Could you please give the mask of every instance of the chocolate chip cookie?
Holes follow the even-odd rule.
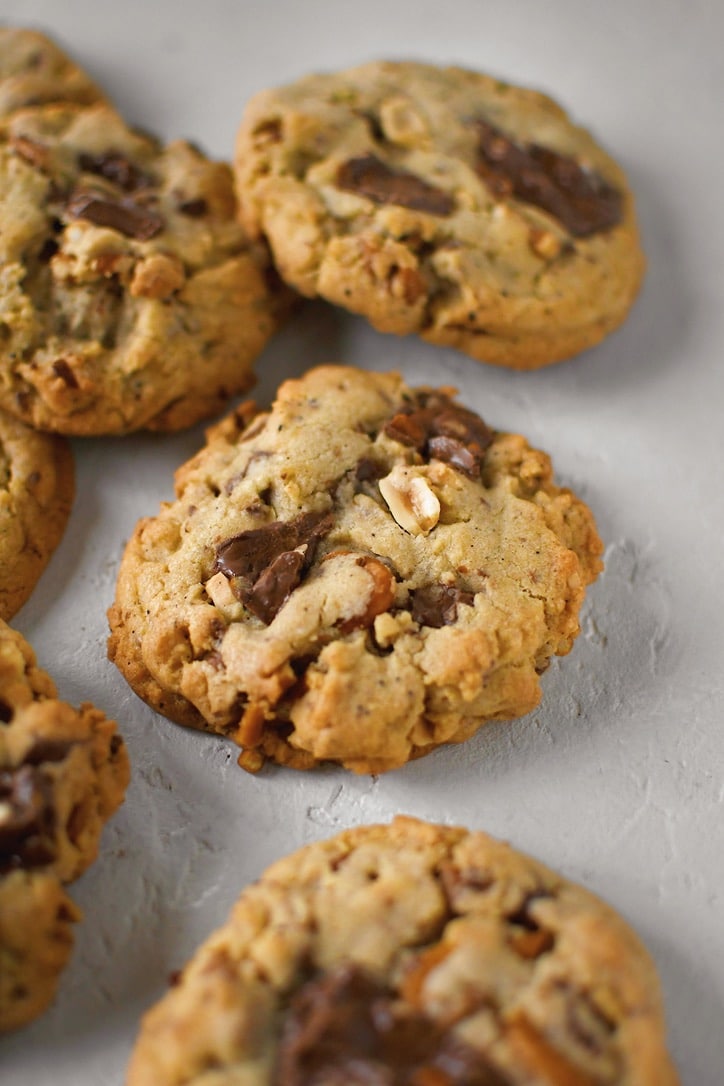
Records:
[[[0,619],[9,619],[28,598],[63,534],[72,505],[74,493],[74,467],[70,446],[64,438],[54,435],[38,433],[0,408]]]
[[[252,363],[279,323],[286,293],[277,291],[264,246],[252,245],[238,222],[230,167],[210,160],[188,142],[177,141],[163,147],[153,139],[130,129],[109,105],[60,104],[19,111],[0,125],[0,212],[6,225],[0,237],[0,405],[37,428],[75,435],[123,433],[139,429],[176,430],[219,410],[231,395],[245,390],[253,382]]]
[[[61,971],[72,950],[72,925],[81,915],[62,887],[79,876],[96,858],[103,825],[122,802],[129,775],[128,755],[114,724],[89,703],[77,710],[59,699],[52,679],[37,666],[34,652],[22,636],[0,620],[0,1032],[24,1025],[43,1011],[53,999]]]
[[[475,72],[416,63],[375,62],[336,74],[308,76],[289,86],[262,91],[247,104],[238,136],[235,170],[245,223],[253,233],[267,237],[282,277],[304,296],[318,296],[367,317],[379,331],[401,334],[416,333],[433,343],[458,348],[479,360],[526,370],[564,359],[596,343],[623,321],[638,291],[644,268],[631,193],[621,168],[549,97]]]
[[[655,967],[635,934],[607,904],[530,858],[486,835],[401,817],[389,825],[360,827],[311,845],[275,863],[238,900],[227,923],[198,950],[172,990],[145,1017],[130,1065],[128,1086],[195,1086],[202,1083],[307,1086],[311,1083],[368,1083],[374,1086],[422,1084],[480,1086],[675,1086],[678,1078],[666,1050],[662,1003]]]
[[[467,739],[487,720],[512,718],[530,711],[540,699],[539,678],[553,654],[567,654],[579,630],[578,614],[586,586],[601,570],[601,545],[591,513],[572,493],[553,484],[549,458],[517,435],[493,430],[445,389],[410,389],[397,374],[375,374],[347,367],[323,366],[282,385],[271,411],[256,415],[249,404],[209,431],[207,446],[176,473],[176,500],[137,526],[123,557],[110,618],[109,654],[139,695],[171,720],[225,735],[243,747],[242,766],[258,769],[266,758],[302,769],[330,759],[362,774],[389,770],[440,745]]]
[[[87,74],[80,68],[50,39],[38,31],[12,27],[0,27],[0,118],[21,108],[52,102],[74,102],[87,105],[104,100],[104,95]]]

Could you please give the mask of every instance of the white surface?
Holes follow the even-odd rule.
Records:
[[[322,361],[338,360],[378,369],[400,368],[410,382],[457,383],[463,399],[499,428],[517,429],[552,454],[559,477],[593,506],[606,547],[606,572],[589,594],[575,651],[545,674],[542,708],[514,724],[489,726],[472,741],[374,781],[331,768],[309,775],[271,769],[255,779],[235,767],[235,749],[157,718],[133,695],[105,658],[106,616],[122,546],[137,520],[171,495],[171,471],[201,443],[202,427],[177,436],[75,442],[79,491],[68,533],[33,597],[16,619],[69,701],[93,700],[121,723],[135,770],[126,805],[105,833],[101,859],[71,891],[87,915],[55,1006],[38,1024],[0,1043],[2,1086],[120,1086],[140,1014],[163,991],[167,976],[224,917],[243,886],[281,854],[352,824],[388,819],[397,811],[483,828],[504,837],[604,896],[632,922],[656,959],[664,985],[672,1049],[686,1085],[719,1086],[724,1074],[724,925],[722,675],[724,628],[722,600],[724,341],[721,105],[724,100],[724,8],[715,0],[616,0],[595,4],[569,0],[471,0],[227,2],[0,0],[0,19],[51,31],[94,74],[130,121],[169,137],[187,136],[218,157],[229,157],[244,102],[257,89],[318,69],[338,68],[378,56],[461,62],[550,92],[589,126],[628,169],[638,200],[650,271],[641,297],[627,324],[604,344],[577,359],[535,374],[517,374],[479,365],[462,355],[376,334],[360,320],[314,305],[272,343],[260,361],[257,399],[266,404],[280,380]]]

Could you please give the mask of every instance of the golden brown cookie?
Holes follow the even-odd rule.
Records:
[[[104,100],[104,95],[85,72],[76,65],[54,42],[38,31],[12,27],[0,27],[0,116],[4,117],[20,108],[54,102],[71,102],[88,105]]]
[[[611,908],[585,890],[488,835],[400,817],[390,825],[360,827],[308,846],[274,864],[240,897],[227,922],[197,952],[167,996],[145,1016],[129,1069],[127,1086],[327,1086],[356,1083],[383,1086],[675,1086],[679,1079],[667,1053],[660,989],[654,965],[636,935]]]
[[[540,700],[540,677],[552,655],[568,653],[579,630],[578,614],[586,586],[601,570],[601,544],[589,509],[569,491],[553,484],[550,460],[517,435],[492,430],[477,415],[453,401],[453,389],[410,389],[399,376],[327,365],[282,385],[272,411],[256,416],[248,404],[209,432],[207,446],[176,473],[176,500],[137,526],[123,557],[110,622],[109,654],[138,694],[158,711],[178,722],[223,734],[243,747],[242,765],[257,769],[266,758],[303,769],[329,759],[363,774],[389,770],[444,743],[466,740],[487,720],[512,718],[530,711]]]
[[[252,364],[279,322],[283,296],[273,283],[265,247],[251,244],[238,221],[230,167],[210,160],[188,142],[176,141],[166,146],[129,128],[108,105],[52,105],[16,112],[0,128],[0,212],[6,225],[0,240],[0,405],[37,428],[78,435],[128,432],[141,428],[175,431],[219,410],[229,398],[253,383]]]
[[[335,74],[308,76],[291,85],[260,92],[247,104],[238,136],[235,171],[244,221],[251,231],[268,239],[280,275],[302,295],[317,296],[366,316],[379,331],[401,334],[417,333],[432,343],[459,348],[478,360],[527,370],[569,357],[598,342],[624,319],[637,293],[644,269],[631,193],[621,168],[549,97],[475,72],[409,62],[375,62]]]
[[[71,449],[66,440],[58,436],[38,433],[0,408],[0,619],[10,619],[29,596],[63,535],[74,498],[74,467]]]
[[[81,915],[61,888],[76,878],[96,859],[103,825],[122,802],[129,777],[127,750],[113,723],[88,702],[77,709],[58,699],[55,686],[48,674],[38,667],[33,651],[23,637],[0,620],[0,978],[0,1032],[23,1025],[45,1009],[54,996],[59,976],[72,948],[72,925]]]

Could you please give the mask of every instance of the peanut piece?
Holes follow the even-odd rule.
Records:
[[[425,477],[416,473],[414,469],[397,465],[387,476],[379,481],[379,489],[392,515],[401,528],[413,535],[427,534],[437,525],[440,514],[440,502]]]

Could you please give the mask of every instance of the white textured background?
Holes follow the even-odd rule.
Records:
[[[686,1086],[720,1086],[724,1078],[724,737],[722,727],[724,464],[724,224],[722,131],[724,7],[718,0],[467,0],[326,0],[245,2],[228,0],[0,0],[0,21],[46,29],[100,81],[130,121],[169,137],[190,137],[214,156],[229,158],[244,102],[257,88],[383,56],[458,62],[551,92],[622,161],[637,194],[649,269],[642,296],[626,325],[601,346],[577,359],[531,375],[484,367],[460,354],[375,334],[360,320],[314,305],[272,343],[259,362],[257,398],[266,404],[280,380],[322,361],[338,360],[376,369],[400,368],[409,382],[457,383],[463,399],[499,428],[517,429],[552,454],[559,478],[591,504],[606,544],[606,572],[589,594],[575,651],[545,674],[542,708],[512,725],[492,725],[463,747],[443,751],[378,780],[356,778],[334,768],[307,775],[273,769],[254,779],[236,768],[234,750],[218,740],[177,728],[148,711],[105,659],[105,609],[113,598],[116,563],[135,522],[171,495],[171,471],[201,444],[202,427],[177,436],[76,441],[78,496],[67,535],[31,600],[16,619],[69,701],[93,700],[119,721],[130,748],[135,776],[125,806],[106,831],[101,859],[71,891],[86,915],[55,1006],[38,1024],[0,1043],[1,1086],[119,1086],[141,1012],[163,991],[167,976],[225,916],[240,890],[276,856],[349,825],[389,818],[397,811],[482,828],[506,838],[607,898],[637,928],[659,965],[665,993],[672,1048]]]

